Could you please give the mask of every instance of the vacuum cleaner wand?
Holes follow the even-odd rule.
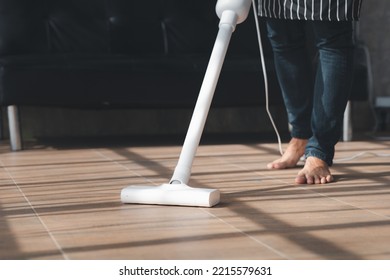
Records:
[[[211,207],[219,203],[220,199],[220,193],[218,190],[202,188],[192,188],[187,185],[191,174],[191,170],[193,162],[200,140],[211,104],[212,100],[232,34],[237,24],[242,22],[247,18],[251,4],[251,0],[218,0],[216,7],[216,12],[220,19],[219,25],[219,29],[198,97],[187,133],[178,162],[173,175],[169,183],[158,186],[129,186],[123,189],[121,193],[121,199],[123,203],[153,204],[174,205],[190,206]]]

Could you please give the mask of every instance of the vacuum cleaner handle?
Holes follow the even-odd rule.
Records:
[[[220,18],[219,29],[217,36],[206,71],[187,133],[178,162],[169,184],[187,184],[190,178],[192,165],[200,140],[204,127],[221,70],[224,61],[231,36],[235,29],[237,23],[241,23],[247,18],[251,4],[251,0],[218,0],[216,7],[217,14]]]

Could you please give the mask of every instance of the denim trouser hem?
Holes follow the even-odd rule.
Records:
[[[305,158],[307,158],[311,156],[314,157],[318,158],[326,162],[329,167],[332,166],[333,162],[333,157],[330,157],[326,155],[328,154],[315,150],[313,150],[309,149],[311,150],[306,150],[305,154]]]
[[[306,140],[312,137],[312,134],[305,133],[292,131],[291,133],[291,137],[294,138],[300,139],[304,139]]]

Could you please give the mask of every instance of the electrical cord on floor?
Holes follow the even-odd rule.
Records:
[[[352,156],[343,158],[335,159],[334,162],[336,163],[340,162],[349,161],[356,159],[365,155],[372,155],[376,157],[390,157],[390,154],[379,153],[363,151],[363,152],[358,153]]]

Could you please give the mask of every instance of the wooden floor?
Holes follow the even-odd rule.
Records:
[[[301,259],[390,259],[390,156],[390,141],[361,141],[337,144],[336,164],[331,168],[337,182],[321,186],[294,185],[293,180],[299,169],[272,171],[265,169],[266,163],[278,157],[278,148],[276,143],[201,145],[194,163],[190,185],[220,189],[222,195],[220,204],[212,208],[122,204],[119,197],[121,189],[128,185],[158,185],[169,180],[181,149],[180,145],[172,146],[168,145],[110,146],[82,146],[68,147],[37,145],[20,152],[10,152],[8,143],[0,144],[0,259],[7,259],[195,259]]]

